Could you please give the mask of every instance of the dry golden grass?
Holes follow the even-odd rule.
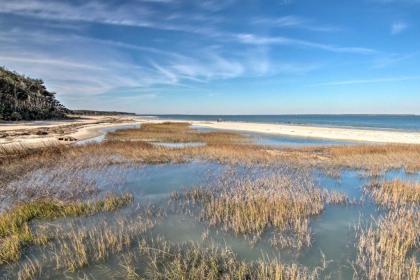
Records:
[[[321,267],[312,270],[295,264],[284,264],[277,260],[263,259],[256,262],[247,262],[239,260],[229,248],[221,248],[210,245],[205,248],[193,243],[174,245],[160,238],[150,238],[146,233],[155,225],[153,219],[147,217],[147,211],[130,218],[117,218],[109,222],[100,222],[96,225],[82,227],[78,225],[56,229],[55,237],[56,241],[45,247],[46,253],[42,260],[31,259],[19,266],[18,279],[31,279],[35,276],[41,278],[53,278],[59,276],[61,271],[77,271],[85,266],[97,264],[111,256],[118,256],[121,261],[120,265],[107,268],[106,265],[101,265],[109,278],[124,279],[223,279],[286,279],[296,280],[305,279],[317,279]],[[45,270],[44,266],[49,266],[49,260],[57,271]]]
[[[165,142],[171,142],[175,143],[184,142],[198,142],[210,144],[228,144],[245,142],[246,138],[237,133],[223,132],[199,132],[191,128],[190,124],[181,122],[179,123],[171,123],[166,122],[162,123],[150,123],[142,124],[140,128],[134,129],[125,129],[110,133],[107,135],[107,139],[111,140],[136,141]]]
[[[17,276],[16,274],[18,280],[25,280],[40,279],[40,264],[37,260],[33,260],[29,258],[24,262],[24,263],[19,266]]]
[[[271,228],[275,229],[275,234],[271,241],[276,247],[290,247],[299,248],[311,245],[311,237],[308,219],[312,216],[320,214],[324,208],[325,203],[346,203],[347,199],[343,194],[326,192],[313,186],[308,182],[296,181],[287,176],[274,175],[256,180],[241,179],[233,180],[213,188],[194,189],[183,194],[176,193],[172,195],[172,200],[184,202],[184,207],[194,207],[198,205],[202,207],[201,218],[209,222],[209,226],[221,226],[224,230],[233,232],[238,235],[244,235],[254,243],[259,239],[264,232]]]
[[[375,174],[391,169],[403,168],[408,171],[416,171],[420,170],[420,145],[391,144],[377,145],[355,145],[343,146],[324,148],[324,155],[330,159],[325,161],[327,164],[345,167],[368,170]]]
[[[406,182],[399,180],[395,180],[391,181],[387,181],[376,183],[371,184],[366,187],[366,190],[370,192],[375,201],[381,205],[394,208],[405,205],[420,205],[420,184],[416,182]]]
[[[241,260],[228,248],[220,248],[212,247],[204,248],[192,243],[180,245],[173,245],[162,240],[155,240],[151,241],[143,238],[137,248],[121,255],[119,265],[100,265],[100,275],[106,275],[106,279],[128,279],[132,280],[149,279],[176,280],[180,279],[191,280],[217,280],[221,279],[232,280],[240,279],[285,280],[299,280],[320,279],[319,274],[322,270],[321,266],[314,269],[310,269],[296,264],[285,264],[277,260],[264,259],[254,262],[246,262]],[[43,271],[39,263],[32,261],[21,266],[17,279],[21,280],[32,279],[40,279],[49,272]],[[79,273],[83,276],[76,279],[98,279],[93,277],[94,273]],[[58,279],[53,277],[49,279]]]
[[[42,244],[48,242],[44,236],[34,236],[28,223],[35,219],[52,219],[62,217],[89,215],[100,212],[107,211],[112,211],[127,205],[132,202],[133,198],[130,194],[126,194],[119,197],[112,195],[102,200],[96,202],[86,203],[78,202],[68,203],[64,203],[57,201],[36,201],[18,205],[4,213],[0,215],[0,264],[19,261],[21,254],[21,250],[23,246],[33,244]]]
[[[93,227],[85,228],[78,226],[73,227],[57,236],[57,241],[49,249],[54,257],[56,270],[65,270],[74,271],[88,265],[96,263],[129,248],[138,241],[142,234],[153,227],[155,222],[152,219],[145,216],[138,216],[131,220],[121,218],[117,219],[115,224],[110,224],[105,222],[101,222]]]
[[[141,163],[152,163],[183,162],[195,159],[208,160],[229,164],[260,165],[275,165],[280,163],[306,167],[316,167],[333,174],[340,168],[351,168],[363,170],[373,175],[379,174],[387,170],[397,168],[404,168],[409,171],[420,170],[420,145],[356,145],[333,147],[320,147],[285,149],[267,147],[249,144],[246,139],[238,134],[221,132],[199,133],[183,123],[165,123],[158,125],[154,124],[144,125],[143,129],[133,129],[118,131],[108,136],[114,140],[101,143],[79,146],[56,146],[33,149],[22,147],[11,150],[0,150],[0,188],[9,182],[17,179],[26,173],[36,169],[71,163],[80,167],[134,162]],[[154,134],[154,140],[174,142],[180,141],[185,142],[197,141],[207,143],[207,145],[198,147],[171,148],[154,145],[144,141],[132,141],[138,139],[144,139],[145,134]],[[118,141],[130,138],[131,141]]]
[[[116,257],[120,254],[133,251],[146,232],[153,228],[162,215],[161,209],[154,207],[141,207],[131,211],[129,215],[123,212],[102,216],[103,219],[93,219],[88,222],[79,219],[73,220],[63,220],[52,223],[38,223],[34,225],[34,234],[39,235],[47,236],[50,241],[47,245],[38,248],[39,253],[31,255],[22,260],[14,269],[8,271],[6,279],[60,279],[69,272],[75,272],[77,275],[83,267],[89,266],[94,267],[98,265],[102,266],[107,259],[112,256]],[[125,279],[122,272],[118,271],[118,267],[113,267],[106,276],[106,279]],[[111,278],[111,273],[115,276]],[[87,279],[91,279],[91,274]],[[81,279],[77,276],[76,279]]]
[[[288,165],[298,167],[315,167],[330,171],[342,168],[356,168],[376,174],[392,168],[405,168],[411,171],[420,170],[420,146],[410,145],[367,145],[289,149],[281,149],[252,145],[238,134],[221,132],[209,133],[200,133],[185,124],[146,125],[141,129],[122,130],[109,135],[109,141],[81,146],[57,146],[29,149],[23,147],[0,151],[0,190],[33,171],[50,170],[57,166],[62,166],[76,173],[87,168],[100,168],[111,164],[184,162],[198,159],[215,161],[227,164],[256,165]],[[197,189],[186,194],[177,194],[172,197],[179,200],[185,199],[199,207],[200,214],[208,223],[242,235],[248,235],[254,243],[266,230],[275,231],[271,241],[275,246],[299,248],[310,245],[311,240],[309,220],[312,216],[321,213],[326,203],[342,203],[346,201],[345,197],[336,193],[327,193],[303,182],[297,182],[284,177],[270,177],[259,180],[236,182],[231,186],[224,184],[222,189]],[[315,279],[317,273],[295,265],[285,265],[276,261],[263,261],[255,263],[246,263],[228,255],[232,253],[227,250],[210,252],[194,246],[174,247],[144,241],[140,250],[146,258],[137,263],[132,263],[127,270],[130,277],[157,279]],[[418,279],[419,269],[415,259],[409,256],[414,248],[418,246],[419,219],[418,210],[400,210],[379,221],[378,225],[360,234],[356,267],[358,279]],[[81,267],[102,261],[112,255],[121,253],[140,240],[141,234],[154,225],[147,218],[139,221],[122,221],[116,226],[103,225],[99,227],[79,229],[61,229],[48,244],[48,255],[53,251],[54,265],[58,271],[67,270],[75,271]],[[3,218],[14,212],[7,213],[0,217],[1,246],[1,258],[5,261],[18,260],[23,245],[44,244],[51,236],[47,234],[35,234],[29,226],[29,221],[34,218],[49,218],[92,213],[89,206],[83,210],[78,207],[66,209],[40,206],[36,200],[34,206],[22,211],[18,218]],[[389,182],[372,189],[376,199],[385,205],[399,206],[418,202],[418,185]],[[177,149],[153,145],[143,140],[166,142],[204,142],[206,146]],[[42,266],[36,259],[20,267],[20,279],[29,279],[38,274]],[[98,207],[103,211],[114,209],[114,203]],[[148,268],[145,272],[140,268],[145,262]]]
[[[357,257],[355,265],[355,279],[362,279],[416,280],[420,279],[420,267],[415,256],[409,256],[415,248],[419,248],[420,236],[420,211],[413,209],[399,209],[395,211],[392,211],[368,229],[360,232],[357,247]]]
[[[235,254],[228,248],[219,248],[212,246],[203,248],[193,243],[189,243],[179,246],[175,246],[161,240],[150,241],[144,240],[140,244],[139,249],[140,255],[147,258],[145,273],[136,273],[136,266],[135,262],[125,266],[128,272],[137,277],[133,279],[160,279],[171,280],[186,279],[184,280],[209,279],[213,280],[222,279],[230,280],[239,279],[280,280],[289,280],[318,279],[318,274],[322,267],[313,270],[293,264],[286,265],[276,260],[262,260],[250,263],[238,260]]]

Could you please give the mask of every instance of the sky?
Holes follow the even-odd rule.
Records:
[[[128,1],[70,0],[22,0],[16,1],[0,0],[0,65],[35,78],[41,78],[63,104],[72,109],[114,110],[148,114],[362,114],[420,114],[420,0],[260,0],[134,0]]]

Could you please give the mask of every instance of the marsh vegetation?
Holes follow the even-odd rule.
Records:
[[[3,279],[55,279],[65,277],[72,279],[323,279],[419,279],[420,207],[419,193],[420,147],[412,145],[356,145],[329,147],[283,148],[256,145],[244,135],[222,131],[199,131],[184,123],[149,123],[137,128],[119,130],[108,134],[104,142],[84,145],[52,146],[34,149],[22,147],[0,149],[0,274]],[[171,147],[154,145],[158,143],[205,143],[200,146]],[[391,170],[403,170],[403,178],[388,178]],[[352,169],[350,185],[343,174]],[[411,173],[418,177],[414,180],[407,180]]]

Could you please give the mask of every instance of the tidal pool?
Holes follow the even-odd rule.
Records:
[[[61,226],[61,230],[79,225],[92,228],[100,221],[106,221],[112,225],[118,225],[114,217],[122,217],[128,221],[143,207],[154,205],[155,209],[161,208],[164,213],[154,227],[147,231],[147,235],[153,238],[161,237],[172,243],[195,242],[204,246],[211,246],[229,247],[242,260],[253,261],[263,258],[276,259],[286,263],[296,263],[309,268],[320,267],[324,259],[328,266],[321,272],[321,276],[333,279],[352,279],[353,271],[352,265],[356,256],[356,229],[367,225],[386,211],[379,209],[371,199],[363,194],[363,188],[371,179],[354,170],[345,170],[337,177],[330,177],[317,170],[310,172],[311,178],[316,186],[331,191],[337,191],[346,194],[352,202],[344,205],[327,205],[320,215],[310,216],[310,225],[312,242],[311,246],[300,250],[275,248],[269,243],[270,229],[256,243],[252,243],[242,236],[223,230],[216,226],[208,227],[207,222],[200,219],[193,210],[189,213],[175,210],[169,206],[172,193],[185,191],[197,186],[204,187],[231,173],[232,167],[210,162],[193,161],[188,163],[149,165],[116,165],[96,170],[87,170],[83,176],[94,180],[101,191],[128,192],[134,194],[135,200],[132,206],[110,213],[106,213],[88,217],[56,220],[48,223],[51,229]],[[74,272],[65,272],[66,278],[75,279],[87,275],[95,279],[119,279],[115,272],[120,269],[119,256],[131,251],[129,247],[120,252],[111,255],[99,263],[94,263]],[[25,255],[35,259],[43,268],[41,274],[43,279],[59,277],[64,271],[55,272],[54,263],[46,251],[34,246],[25,251]],[[250,168],[238,166],[233,168],[237,174],[257,176],[266,176],[277,168]],[[401,170],[392,170],[382,177],[388,179],[398,178],[419,181],[419,174],[408,174]],[[0,270],[5,275],[12,275],[18,266],[8,268],[4,266]],[[286,172],[298,172],[300,171],[281,167]],[[41,221],[33,224],[34,229],[42,223]],[[115,180],[109,180],[114,175]]]

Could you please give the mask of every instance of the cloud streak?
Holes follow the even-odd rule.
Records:
[[[321,86],[340,86],[349,85],[366,84],[379,83],[400,82],[414,80],[420,80],[420,76],[402,76],[398,77],[386,77],[370,79],[349,80],[335,81],[321,83],[310,85],[314,87]]]
[[[409,26],[408,24],[402,21],[397,21],[399,22],[394,22],[391,26],[391,33],[392,35],[396,35],[401,33],[405,31]]]
[[[0,32],[1,38],[9,38],[11,43],[0,47],[0,58],[12,68],[21,69],[37,77],[44,77],[47,81],[53,81],[53,85],[63,94],[98,94],[122,87],[147,87],[159,85],[184,86],[185,82],[206,83],[216,80],[223,80],[241,77],[257,77],[276,74],[293,75],[306,73],[317,68],[313,63],[291,62],[282,62],[270,63],[266,51],[262,52],[260,48],[253,48],[235,52],[235,55],[223,54],[224,49],[219,46],[205,47],[195,51],[187,50],[183,53],[176,52],[148,46],[144,46],[113,40],[93,38],[74,34],[64,35],[57,33],[29,32],[16,29],[8,32]],[[143,59],[144,63],[134,62],[128,58],[126,50],[130,50],[130,54]],[[77,46],[84,52],[73,52],[73,45]],[[62,77],[73,76],[72,81]]]
[[[342,30],[334,25],[323,25],[315,23],[312,21],[305,18],[291,15],[275,18],[269,18],[265,17],[259,18],[254,19],[253,23],[257,25],[261,25],[270,28],[297,28],[311,31],[324,32],[336,32]]]
[[[245,44],[258,45],[275,45],[294,46],[302,48],[311,48],[316,49],[338,53],[347,53],[360,54],[367,55],[376,53],[377,51],[373,49],[360,47],[343,47],[326,44],[303,40],[286,37],[280,36],[267,37],[250,34],[238,34],[236,37],[238,41]]]

